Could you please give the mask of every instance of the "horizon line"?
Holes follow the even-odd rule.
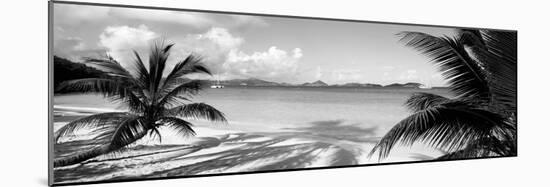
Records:
[[[330,84],[326,82],[319,79],[314,81],[306,81],[298,83],[281,82],[277,81],[271,81],[258,78],[255,78],[251,77],[249,78],[235,78],[222,80],[218,80],[221,82],[225,81],[238,80],[257,80],[274,83],[281,84],[287,84],[295,86],[298,86],[303,84],[312,83],[320,81],[328,85],[329,86],[339,85],[352,84],[370,84],[375,85],[386,86],[394,84],[407,84],[412,83],[419,84],[424,86],[441,87],[450,87],[447,85],[431,85],[419,82],[411,81],[406,81],[400,82],[398,81],[385,84],[383,83],[363,82],[352,82],[334,83]],[[213,78],[211,79],[203,79],[198,78],[193,80],[202,80],[215,81],[217,80]]]

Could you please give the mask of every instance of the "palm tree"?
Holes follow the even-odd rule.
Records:
[[[428,34],[417,32],[403,32],[398,34],[406,45],[414,48],[431,58],[433,63],[437,65],[448,83],[454,97],[450,98],[428,93],[415,93],[405,103],[406,107],[412,111],[411,115],[397,123],[375,146],[370,153],[369,157],[373,155],[378,151],[379,160],[386,158],[394,147],[398,144],[410,147],[413,143],[421,142],[446,152],[440,159],[450,159],[473,158],[496,156],[512,156],[517,154],[516,130],[517,62],[516,56],[517,34],[513,32],[482,30],[460,30],[457,37],[435,37]]]
[[[55,135],[55,143],[59,142],[60,138],[83,128],[93,128],[93,132],[98,134],[92,141],[101,145],[94,148],[66,158],[59,158],[54,161],[54,166],[63,166],[78,163],[103,154],[120,152],[125,147],[147,135],[157,137],[161,142],[161,135],[158,128],[162,126],[173,128],[183,135],[194,135],[192,124],[184,119],[205,119],[211,121],[226,122],[224,114],[208,104],[202,103],[191,103],[190,98],[201,90],[201,82],[197,80],[184,79],[186,75],[197,73],[210,74],[209,70],[203,65],[202,60],[194,55],[190,55],[178,62],[170,72],[165,76],[165,67],[173,44],[166,45],[162,43],[156,43],[151,47],[147,69],[139,54],[134,50],[135,60],[133,64],[133,71],[129,71],[111,57],[103,58],[87,58],[86,62],[90,65],[104,71],[108,74],[108,78],[90,78],[66,81],[60,85],[60,89],[68,90],[81,93],[98,93],[111,100],[120,102],[128,108],[128,112],[112,112],[96,114],[78,119],[69,123],[58,130]]]

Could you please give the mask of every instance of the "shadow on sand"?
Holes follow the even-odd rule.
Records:
[[[378,142],[379,138],[373,137],[378,127],[363,128],[359,127],[360,123],[345,124],[345,120],[328,120],[324,121],[318,121],[310,122],[311,126],[291,129],[300,133],[307,134],[340,140],[346,140],[356,142],[374,143]]]
[[[310,126],[292,129],[287,129],[283,132],[263,133],[235,133],[211,137],[200,137],[190,145],[158,145],[154,146],[144,145],[135,146],[116,156],[101,156],[80,164],[65,167],[55,168],[54,174],[56,182],[77,182],[155,177],[178,176],[217,173],[254,171],[277,170],[300,168],[352,165],[358,164],[358,157],[363,155],[361,151],[357,146],[362,144],[376,142],[373,136],[377,128],[361,128],[356,124],[344,124],[344,120],[333,120],[312,122]],[[85,146],[82,142],[67,142],[74,145]],[[69,146],[64,146],[69,150],[77,150]],[[67,154],[60,154],[57,156],[64,156]]]

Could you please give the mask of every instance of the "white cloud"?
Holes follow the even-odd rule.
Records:
[[[251,77],[276,81],[288,81],[295,77],[297,73],[299,59],[303,56],[301,48],[296,48],[289,52],[278,48],[275,46],[270,47],[267,51],[257,51],[250,53],[243,52],[240,48],[245,42],[243,38],[232,35],[226,28],[214,27],[201,34],[191,34],[180,40],[176,41],[177,45],[175,50],[181,50],[180,54],[187,54],[191,52],[197,53],[203,57],[207,66],[215,74],[225,79],[242,78],[249,78]]]
[[[156,33],[152,31],[145,25],[141,25],[137,28],[126,26],[110,26],[105,29],[100,35],[99,45],[106,47],[114,51],[123,50],[127,50],[132,48],[145,46],[149,45],[150,40],[159,37]]]
[[[400,80],[410,81],[414,80],[418,80],[419,78],[417,70],[410,70],[412,69],[408,70],[400,74],[399,79]]]
[[[229,53],[227,60],[223,66],[229,76],[246,77],[253,77],[263,79],[279,81],[286,81],[290,80],[296,76],[298,68],[298,62],[302,56],[301,50],[299,48],[295,48],[291,53],[285,51],[277,48],[276,46],[272,46],[267,51],[261,52],[255,52],[251,54],[247,54],[241,51],[233,50]]]
[[[190,53],[195,53],[201,56],[211,71],[216,74],[224,73],[223,66],[231,50],[237,50],[244,43],[244,39],[233,35],[225,28],[213,27],[204,33],[198,34],[189,34],[182,38],[172,41],[176,43],[173,55],[174,58],[183,58]]]
[[[332,71],[332,79],[337,81],[338,82],[349,82],[360,81],[363,77],[362,73],[360,70],[352,69],[340,69]]]
[[[195,53],[203,57],[208,68],[215,74],[223,78],[231,79],[234,78],[248,78],[252,77],[274,81],[289,81],[296,77],[298,68],[298,62],[303,56],[301,48],[295,48],[290,51],[286,51],[273,46],[265,51],[258,51],[250,53],[243,52],[240,48],[245,42],[243,38],[233,35],[225,28],[214,27],[201,34],[189,34],[182,38],[174,40],[167,39],[176,44],[173,49],[167,65],[167,70],[171,69],[176,62],[184,58],[191,53]],[[107,49],[108,53],[124,65],[133,59],[132,48],[140,52],[142,59],[146,58],[148,48],[152,41],[160,36],[143,24],[138,27],[120,26],[108,26],[99,36],[100,39],[98,45]]]
[[[159,37],[159,35],[152,31],[145,25],[141,25],[135,28],[127,26],[110,26],[104,29],[104,30],[99,37],[99,41],[98,45],[107,49],[107,52],[113,57],[123,64],[128,63],[128,61],[132,55],[132,50],[143,51],[148,48],[151,43],[151,40],[155,39]]]
[[[380,67],[380,71],[382,74],[382,80],[385,81],[390,81],[394,79],[396,73],[395,72],[397,68],[394,66],[387,65]]]
[[[301,58],[303,56],[302,51],[300,48],[295,48],[293,51],[293,57],[296,58]]]
[[[242,38],[236,37],[230,34],[226,29],[220,28],[213,28],[202,34],[188,34],[184,37],[176,40],[167,39],[167,42],[172,42],[176,45],[172,48],[172,52],[167,65],[167,69],[171,69],[176,62],[183,59],[191,53],[195,53],[203,57],[207,66],[215,73],[223,73],[223,63],[225,62],[230,51],[235,50],[245,41]],[[108,53],[124,65],[134,58],[132,50],[138,51],[143,59],[147,58],[149,46],[152,44],[152,41],[158,39],[160,35],[152,31],[145,25],[141,25],[137,27],[123,26],[110,26],[106,27],[99,37],[98,46],[106,48]]]
[[[200,34],[197,38],[200,40],[209,40],[213,42],[219,46],[220,48],[227,49],[232,49],[237,48],[245,41],[241,38],[232,36],[228,31],[227,29],[214,27],[204,34]]]
[[[315,71],[315,78],[316,80],[320,80],[323,75],[322,68],[319,66],[318,65]]]

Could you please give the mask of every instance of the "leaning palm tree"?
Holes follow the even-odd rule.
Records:
[[[151,47],[147,69],[138,52],[134,51],[135,58],[132,71],[123,67],[114,59],[110,57],[100,59],[87,57],[86,62],[90,65],[106,72],[107,76],[103,78],[90,78],[67,81],[60,85],[60,89],[83,93],[99,93],[111,100],[122,103],[128,108],[128,112],[110,112],[96,114],[78,119],[69,123],[58,130],[55,135],[55,143],[59,142],[61,137],[71,134],[80,129],[91,128],[98,134],[92,141],[100,145],[92,149],[78,153],[73,156],[57,159],[53,162],[55,166],[64,166],[82,162],[100,155],[119,152],[131,144],[147,135],[161,139],[161,135],[158,129],[162,126],[172,128],[183,135],[195,135],[191,123],[185,119],[205,119],[211,121],[226,122],[224,114],[208,104],[202,103],[191,103],[190,98],[201,90],[201,81],[184,78],[188,74],[201,73],[210,74],[209,70],[204,66],[200,58],[190,55],[178,62],[168,74],[163,73],[173,44],[166,45],[162,43],[156,43]]]
[[[415,143],[421,142],[446,152],[440,159],[453,159],[516,155],[516,101],[517,65],[516,54],[517,36],[515,32],[510,32],[483,30],[460,30],[457,37],[437,37],[418,32],[404,32],[398,34],[406,45],[414,48],[431,58],[433,63],[437,65],[448,83],[453,97],[449,98],[429,93],[415,93],[405,103],[406,107],[410,109],[412,114],[399,122],[376,144],[368,156],[374,155],[378,151],[378,160],[385,159],[396,145],[410,146]]]

